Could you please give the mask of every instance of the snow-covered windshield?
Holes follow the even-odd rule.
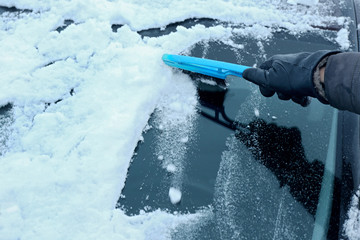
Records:
[[[337,14],[339,9],[348,5],[312,0],[171,1],[81,0],[57,1],[0,0],[0,70],[1,74],[0,97],[1,114],[0,161],[0,235],[7,239],[164,239],[173,238],[196,239],[200,236],[239,238],[250,238],[255,234],[272,237],[311,234],[313,226],[316,210],[312,199],[301,201],[292,193],[291,178],[265,163],[245,144],[260,135],[262,129],[289,134],[295,138],[296,152],[301,152],[303,169],[316,169],[325,162],[328,141],[320,142],[322,138],[329,139],[333,112],[316,101],[304,109],[276,99],[263,99],[255,86],[244,82],[230,86],[223,103],[228,115],[252,127],[254,135],[244,135],[222,130],[222,126],[201,129],[203,120],[199,115],[199,91],[191,78],[164,65],[160,59],[163,53],[186,54],[253,65],[280,51],[299,51],[298,40],[307,45],[309,51],[321,48],[349,48],[349,18]],[[170,177],[160,180],[159,189],[144,193],[144,203],[138,202],[131,216],[127,215],[131,204],[124,204],[115,209],[119,196],[127,198],[125,191],[131,176],[131,161],[139,140],[146,137],[142,130],[151,131],[150,126],[161,131],[152,138],[156,163]],[[205,137],[220,148],[209,149],[204,145],[195,145],[201,131],[209,133]],[[270,222],[276,231],[267,234],[267,229],[249,231],[249,226]],[[146,203],[154,192],[159,194],[153,198],[169,207],[156,207]],[[188,178],[191,174],[210,181],[202,191],[195,178]],[[209,157],[209,164],[201,162],[196,166],[195,155]],[[185,189],[188,184],[199,195],[193,199]],[[322,173],[315,170],[315,179]],[[153,180],[144,176],[143,182]],[[200,176],[209,173],[209,178]],[[289,213],[296,208],[295,215]]]
[[[319,215],[317,208],[324,175],[333,180],[334,176],[333,169],[323,170],[327,160],[334,163],[334,158],[329,159],[328,150],[332,130],[337,130],[332,124],[337,115],[332,109],[316,101],[306,108],[274,98],[267,99],[261,96],[256,86],[239,78],[227,80],[227,87],[199,76],[195,76],[191,79],[196,86],[198,99],[197,113],[188,110],[193,106],[192,91],[179,92],[178,87],[174,87],[159,105],[148,126],[143,142],[139,144],[130,167],[127,182],[117,205],[131,215],[152,211],[158,208],[173,212],[182,212],[201,213],[205,215],[199,222],[184,225],[171,236],[175,239],[186,239],[189,235],[196,239],[207,239],[216,237],[218,239],[250,239],[255,236],[261,239],[276,238],[307,239],[320,232],[314,229],[316,219]],[[300,37],[295,37],[282,31],[274,34],[271,39],[259,39],[249,36],[235,36],[224,42],[218,41],[205,41],[194,45],[188,54],[193,56],[210,58],[230,62],[240,62],[247,65],[261,61],[265,55],[275,52],[289,52],[305,48],[309,51],[338,47],[317,33],[305,33]],[[238,123],[236,131],[230,127],[230,118]],[[321,198],[331,199],[331,192],[327,191]],[[330,210],[325,205],[326,213],[323,217],[330,217]],[[209,25],[211,20],[201,20]],[[178,190],[177,196],[173,190]]]

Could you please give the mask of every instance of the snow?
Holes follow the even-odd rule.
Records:
[[[293,4],[301,4],[309,6],[313,6],[319,3],[319,0],[288,0],[288,3]]]
[[[174,173],[176,170],[176,166],[173,164],[169,164],[168,166],[167,164],[166,170],[171,173]]]
[[[342,50],[346,50],[350,48],[349,34],[350,34],[348,29],[344,28],[342,28],[342,29],[338,31],[336,39],[335,39],[336,41],[340,46]]]
[[[351,201],[350,208],[347,213],[348,217],[344,224],[344,231],[345,237],[346,235],[349,240],[359,240],[360,238],[360,210],[359,206],[360,192],[360,188],[353,196]]]
[[[196,111],[197,100],[195,87],[189,78],[184,76],[179,76],[167,89],[163,94],[157,105],[157,109],[155,113],[155,118],[158,123],[160,121],[161,131],[156,138],[155,142],[157,154],[158,156],[162,156],[162,166],[167,172],[172,173],[170,177],[170,192],[169,194],[171,203],[175,204],[179,202],[178,197],[178,193],[173,189],[181,189],[184,177],[184,170],[187,160],[187,145],[191,140],[196,129],[195,124],[197,118]]]
[[[211,86],[216,86],[217,85],[216,81],[211,80],[207,79],[200,79],[201,82],[207,84]]]
[[[172,204],[177,204],[181,201],[181,197],[182,195],[180,190],[172,187],[169,190],[169,194],[170,200]]]
[[[165,168],[176,166],[169,188],[170,201],[175,204],[181,200],[181,187],[187,147],[195,130],[196,90],[189,78],[165,66],[161,60],[162,54],[185,52],[195,43],[212,39],[231,43],[231,35],[251,35],[258,39],[268,38],[277,29],[284,28],[297,33],[314,29],[313,25],[321,26],[339,20],[326,14],[329,6],[312,1],[291,1],[315,6],[313,10],[292,5],[280,9],[279,5],[270,0],[212,1],[169,0],[157,1],[55,0],[0,0],[0,6],[15,7],[33,11],[18,13],[2,13],[0,20],[0,106],[13,105],[10,116],[1,118],[0,155],[0,239],[168,239],[170,232],[180,224],[197,220],[204,213],[186,214],[173,214],[160,210],[129,217],[122,210],[114,208],[124,186],[131,158],[152,113],[157,112],[158,125],[163,141],[158,145],[159,158]],[[155,38],[141,37],[136,31],[152,28],[162,28],[169,24],[194,17],[201,18],[213,18],[244,27],[238,28],[221,25],[206,27],[200,24],[189,28],[178,26],[175,32]],[[346,47],[347,29],[339,31],[337,42]],[[56,29],[64,24],[64,20],[74,20],[72,24],[59,33]],[[115,32],[110,28],[112,24],[124,25]],[[176,142],[167,142],[168,137],[175,135]],[[178,150],[169,155],[169,148]]]

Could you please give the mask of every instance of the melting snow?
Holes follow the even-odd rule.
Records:
[[[254,111],[255,116],[258,117],[259,117],[260,114],[259,109],[255,108]]]
[[[171,173],[174,173],[176,170],[176,166],[173,164],[169,164],[168,166],[167,164],[166,170]]]
[[[181,197],[182,195],[180,190],[172,187],[169,190],[169,194],[170,200],[172,204],[176,204],[180,202],[181,201]]]

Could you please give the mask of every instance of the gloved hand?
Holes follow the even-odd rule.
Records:
[[[319,62],[325,57],[339,52],[323,50],[312,53],[307,53],[305,52],[293,54],[275,55],[268,60],[261,64],[259,68],[252,68],[246,69],[243,73],[244,78],[258,85],[262,94],[266,97],[270,97],[277,93],[278,97],[283,100],[287,100],[291,99],[295,102],[303,106],[307,106],[310,102],[309,96],[317,98],[322,102],[327,103],[318,93],[314,85],[313,80],[314,72]]]

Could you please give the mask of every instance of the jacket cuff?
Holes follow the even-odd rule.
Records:
[[[325,56],[316,67],[313,77],[313,82],[316,90],[319,96],[318,99],[322,102],[326,104],[328,104],[328,101],[326,97],[325,90],[325,86],[323,82],[321,82],[320,69],[326,66],[327,61],[329,57],[330,56]]]
[[[325,93],[325,97],[321,96],[321,95],[314,81],[314,75],[319,65],[322,61],[323,59],[327,58],[332,55],[340,53],[340,51],[334,51],[324,50],[320,50],[310,55],[308,61],[313,63],[312,64],[313,68],[311,70],[311,80],[313,95],[311,96],[315,97],[321,102],[325,104],[329,104],[327,100],[326,99],[326,95]]]
[[[330,105],[341,110],[348,110],[360,114],[360,96],[359,98],[360,90],[360,53],[348,52],[346,53],[342,53],[335,55],[329,57],[326,67],[325,72],[325,93]]]

